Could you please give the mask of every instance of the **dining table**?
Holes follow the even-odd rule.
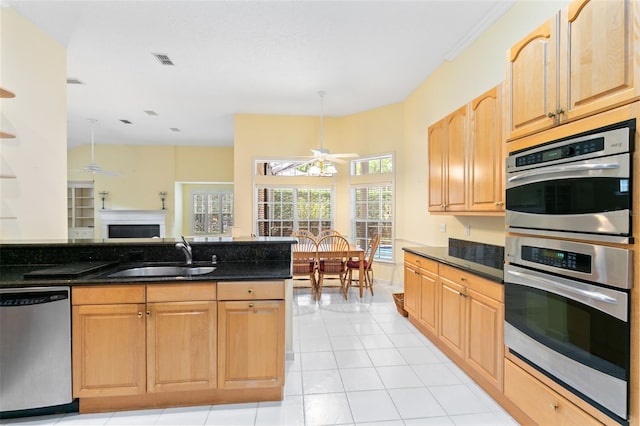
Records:
[[[349,246],[348,257],[352,259],[358,258],[359,263],[359,273],[358,277],[360,298],[364,297],[363,296],[364,264],[364,250],[356,245],[350,243]],[[297,250],[295,248],[292,250],[293,260],[305,260],[313,258],[316,253],[315,251],[303,250]],[[332,252],[321,247],[318,251],[319,257],[330,257]]]

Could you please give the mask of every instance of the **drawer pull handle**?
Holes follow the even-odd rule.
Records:
[[[252,302],[250,305],[249,303],[249,308],[253,308],[254,306],[254,305]]]
[[[253,293],[253,289],[249,288],[251,289],[248,289],[248,293],[251,294]]]
[[[138,318],[142,318],[143,317],[143,313],[142,312],[138,312],[137,314]]]
[[[149,311],[146,311],[146,316],[149,317],[151,316],[151,311],[147,310]]]
[[[550,405],[552,410],[555,411],[557,411],[559,407],[557,403],[551,403]]]

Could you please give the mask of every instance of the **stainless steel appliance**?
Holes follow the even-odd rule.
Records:
[[[561,240],[532,237],[509,237],[505,241],[505,260],[509,262],[505,267],[505,343],[511,352],[584,399],[613,416],[625,420],[628,416],[628,404],[630,365],[630,333],[629,290],[632,285],[633,267],[632,252],[626,249]]]
[[[69,287],[32,287],[28,288],[0,288],[0,412],[23,410],[67,404],[72,402],[71,380],[71,325]]]
[[[553,141],[528,149],[511,153],[506,161],[507,180],[506,185],[506,210],[505,219],[510,231],[544,235],[548,234],[581,239],[625,243],[631,242],[631,203],[632,155],[635,133],[635,119]]]

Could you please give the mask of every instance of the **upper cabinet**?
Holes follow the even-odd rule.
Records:
[[[497,86],[430,126],[428,130],[429,180],[428,208],[431,213],[446,213],[459,215],[500,214],[504,212],[503,193],[503,148],[502,137],[501,86]]]
[[[640,96],[640,56],[637,51],[640,44],[640,3],[632,0],[577,0],[519,42],[508,51],[506,80],[510,106],[507,115],[510,139],[515,139],[551,127],[638,100]]]

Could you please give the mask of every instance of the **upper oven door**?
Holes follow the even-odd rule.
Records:
[[[512,228],[535,229],[621,236],[631,236],[631,186],[630,182],[631,170],[629,153],[615,155],[529,169],[511,173],[507,176],[506,193],[506,224]]]

